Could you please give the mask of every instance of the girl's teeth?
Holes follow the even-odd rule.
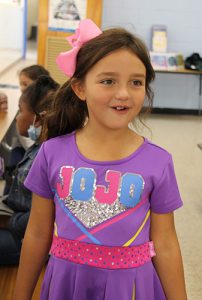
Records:
[[[123,107],[116,107],[117,110],[123,110],[125,108]]]

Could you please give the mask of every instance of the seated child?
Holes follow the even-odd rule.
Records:
[[[20,71],[18,75],[19,77],[19,83],[21,92],[22,92],[32,83],[37,80],[38,77],[42,75],[50,75],[48,71],[43,66],[39,65],[35,64],[37,65],[32,65],[24,68]]]
[[[22,94],[19,101],[19,112],[16,118],[16,123],[19,134],[24,136],[28,136],[35,142],[25,153],[24,157],[18,164],[15,171],[15,175],[8,195],[4,197],[3,204],[7,206],[9,211],[11,212],[11,216],[0,216],[0,265],[18,264],[19,260],[22,241],[28,221],[31,205],[31,199],[32,197],[31,192],[24,187],[23,182],[26,177],[34,159],[40,147],[40,134],[46,112],[51,106],[54,93],[59,85],[49,76],[41,75],[36,82],[31,84]]]
[[[21,92],[22,92],[31,84],[36,81],[39,76],[44,75],[50,75],[48,71],[43,66],[35,64],[24,68],[19,72],[18,76],[19,80],[19,84]],[[20,135],[18,135],[16,141],[17,145],[21,146],[24,150],[27,150],[33,143],[33,142],[29,137],[25,137]],[[13,148],[15,144],[15,143],[13,140]]]
[[[3,194],[8,194],[11,186],[12,182],[13,173],[17,164],[22,158],[25,152],[29,147],[33,145],[33,141],[28,137],[24,136],[21,135],[17,132],[15,123],[13,123],[9,131],[9,136],[11,136],[11,140],[10,142],[6,139],[5,143],[7,144],[8,143],[10,147],[11,151],[10,155],[9,156],[9,160],[5,163],[5,167],[4,178],[6,182]],[[49,72],[43,66],[35,64],[24,68],[18,73],[19,83],[20,89],[22,93],[28,86],[36,81],[39,76],[44,75],[45,75],[49,76]],[[6,96],[4,93],[4,100]]]

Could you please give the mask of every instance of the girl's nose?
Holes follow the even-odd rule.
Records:
[[[128,100],[129,96],[129,94],[128,87],[126,86],[119,86],[117,89],[115,97],[117,100]]]

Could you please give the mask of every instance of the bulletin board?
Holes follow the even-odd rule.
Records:
[[[51,75],[54,79],[60,83],[66,82],[67,78],[59,69],[55,62],[56,57],[60,52],[67,51],[69,46],[65,38],[69,35],[71,35],[75,28],[64,28],[64,31],[59,25],[57,31],[57,26],[49,26],[54,24],[50,22],[50,8],[51,0],[39,0],[39,6],[38,29],[38,36],[37,59],[37,63],[42,65],[46,67],[49,71]],[[86,18],[92,19],[99,27],[101,26],[102,10],[102,0],[86,0]],[[59,11],[63,11],[63,16],[67,16],[64,13],[64,9]],[[73,2],[77,4],[76,0],[69,2]],[[82,4],[84,0],[80,1]],[[62,24],[62,22],[59,23]]]

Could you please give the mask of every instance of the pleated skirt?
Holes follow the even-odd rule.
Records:
[[[152,262],[148,262],[141,266],[136,268],[124,269],[117,269],[115,270],[98,268],[86,265],[74,263],[54,256],[51,256],[47,267],[42,287],[40,300],[166,300],[161,284]]]

